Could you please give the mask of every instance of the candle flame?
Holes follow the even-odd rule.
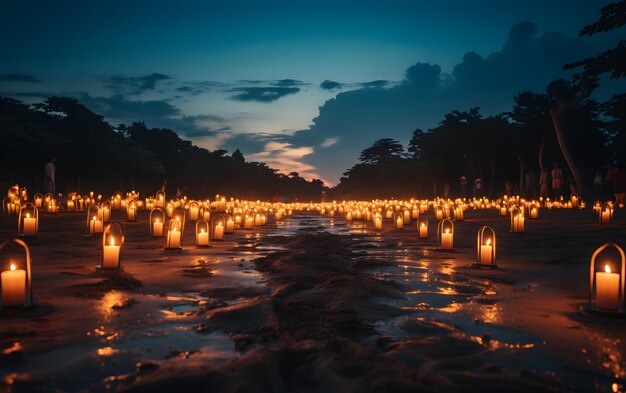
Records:
[[[491,245],[491,240],[489,237],[486,242],[487,247],[488,246]]]
[[[609,264],[605,265],[605,272],[607,273],[611,273],[611,270],[609,265],[607,265]]]
[[[449,234],[450,232],[449,228],[448,230],[447,228],[445,231],[446,234]]]
[[[111,237],[110,241],[110,245],[113,246],[115,245],[115,238],[113,237]]]
[[[13,271],[17,270],[16,269],[15,263],[14,265],[13,262],[10,266],[10,270]]]
[[[204,233],[205,231],[205,229],[203,228],[201,228],[201,233]]]
[[[30,218],[30,214],[28,212],[26,215],[26,218]]]
[[[421,227],[425,227],[425,223],[421,223]]]

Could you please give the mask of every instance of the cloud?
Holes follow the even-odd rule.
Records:
[[[335,137],[330,137],[332,138],[326,138],[320,145],[320,147],[325,148],[331,147],[339,141],[339,138]]]
[[[514,95],[525,90],[544,91],[550,81],[569,75],[562,69],[563,64],[591,55],[598,51],[587,41],[553,32],[538,34],[534,24],[525,21],[512,27],[506,40],[499,50],[484,56],[474,52],[467,52],[449,74],[444,74],[438,64],[417,63],[407,69],[401,82],[374,81],[353,85],[344,85],[343,88],[355,86],[353,90],[343,91],[324,103],[309,128],[281,138],[280,142],[289,143],[291,149],[312,146],[321,147],[295,161],[312,166],[308,171],[333,180],[357,162],[360,151],[368,147],[377,139],[384,137],[396,138],[406,145],[414,128],[428,129],[433,127],[451,110],[465,110],[478,105],[484,114],[496,114],[511,109]]]
[[[298,172],[301,176],[310,179],[315,178],[319,178],[313,165],[302,162],[301,159],[306,156],[314,153],[314,148],[309,146],[295,147],[288,143],[280,143],[272,141],[265,144],[262,151],[247,155],[249,161],[260,161],[266,163],[271,167],[275,168],[284,173],[288,173],[294,171]]]
[[[105,82],[106,86],[107,87],[117,94],[138,95],[156,88],[158,83],[173,79],[172,77],[164,74],[157,73],[153,73],[148,75],[136,77],[117,75],[102,77],[100,79]]]
[[[293,87],[241,87],[228,90],[230,92],[234,92],[239,93],[230,97],[230,99],[238,101],[253,101],[265,103],[270,103],[288,95],[298,93],[301,88]]]
[[[386,80],[374,80],[376,81],[363,82],[359,84],[361,87],[366,88],[379,88],[387,86],[390,82]]]
[[[289,87],[302,86],[306,86],[309,84],[302,81],[291,79],[280,79],[282,80],[277,80],[269,83],[273,86],[280,87]]]
[[[47,98],[54,95],[60,95],[46,92],[34,91],[26,91],[24,92],[10,92],[0,93],[0,95],[5,96],[19,98]]]
[[[329,90],[340,89],[343,85],[342,83],[334,81],[329,80],[325,80],[320,84],[320,88],[325,90]]]
[[[30,75],[22,74],[0,74],[0,82],[23,83],[41,83],[42,81],[34,76]]]

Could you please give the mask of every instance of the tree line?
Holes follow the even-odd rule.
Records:
[[[479,179],[484,183],[484,195],[495,196],[510,190],[528,194],[526,179],[538,179],[541,170],[550,171],[554,163],[564,167],[567,195],[571,191],[590,196],[595,177],[604,175],[608,166],[626,160],[626,94],[617,94],[606,102],[598,102],[591,98],[592,92],[599,86],[601,76],[608,74],[611,79],[623,79],[626,75],[626,40],[621,40],[616,47],[579,62],[565,65],[564,69],[578,70],[571,80],[562,79],[551,82],[544,92],[521,92],[514,97],[514,106],[510,111],[493,116],[483,116],[478,107],[463,111],[454,110],[445,115],[439,124],[426,132],[420,129],[414,130],[406,150],[398,141],[388,138],[380,139],[362,152],[359,163],[346,171],[335,191],[338,197],[374,198],[379,197],[441,196],[449,190],[450,196],[463,196],[467,194],[461,179]],[[626,0],[602,7],[600,20],[582,29],[580,36],[591,35],[619,28],[626,24]]]
[[[229,156],[225,150],[208,151],[180,138],[173,130],[147,127],[140,122],[114,127],[75,99],[64,97],[50,97],[41,103],[28,105],[11,98],[0,97],[0,138],[2,149],[0,156],[0,186],[3,190],[16,183],[26,186],[31,193],[43,192],[43,167],[53,157],[57,157],[57,193],[97,191],[104,193],[119,191],[137,190],[145,195],[151,195],[167,181],[166,192],[172,195],[178,190],[192,197],[199,198],[219,193],[240,198],[261,199],[317,200],[326,188],[321,180],[307,181],[296,173],[285,175],[261,162],[247,162],[238,149]]]

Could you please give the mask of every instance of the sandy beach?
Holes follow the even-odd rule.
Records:
[[[28,241],[33,259],[33,288],[39,305],[25,310],[4,310],[0,316],[0,389],[8,392],[89,391],[259,391],[276,392],[299,391],[352,392],[375,391],[492,392],[606,392],[622,390],[626,372],[626,320],[586,313],[589,283],[589,260],[594,250],[609,240],[626,247],[625,209],[616,210],[614,224],[599,226],[591,210],[541,210],[539,220],[527,220],[525,234],[509,233],[509,219],[500,217],[496,210],[467,210],[464,221],[455,223],[455,250],[439,251],[432,226],[429,239],[418,239],[414,222],[397,231],[387,219],[379,232],[369,222],[330,218],[314,212],[295,212],[292,217],[250,230],[239,230],[208,248],[195,248],[192,224],[186,227],[183,252],[163,251],[164,239],[149,236],[147,211],[139,211],[138,222],[126,223],[123,211],[113,211],[113,221],[123,222],[126,241],[122,249],[122,273],[96,272],[95,267],[100,263],[101,237],[85,235],[85,212],[61,212],[56,215],[40,214],[40,238]],[[498,238],[497,269],[475,269],[476,234],[481,225],[492,225]],[[0,217],[0,233],[9,236],[16,235],[16,217]]]

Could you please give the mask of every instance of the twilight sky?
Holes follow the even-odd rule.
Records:
[[[483,114],[493,114],[510,109],[513,95],[524,90],[544,91],[548,81],[568,75],[561,70],[562,64],[594,54],[615,44],[622,31],[582,39],[576,36],[584,25],[594,22],[606,0],[454,1],[356,1],[120,1],[30,1],[0,2],[0,33],[4,37],[0,73],[0,94],[35,103],[50,95],[73,96],[114,124],[144,121],[148,127],[167,127],[205,148],[241,149],[247,160],[263,161],[284,172],[296,171],[306,178],[316,177],[334,185],[344,171],[357,162],[360,151],[381,137],[393,137],[406,144],[414,128],[431,129],[449,110],[480,106]]]

